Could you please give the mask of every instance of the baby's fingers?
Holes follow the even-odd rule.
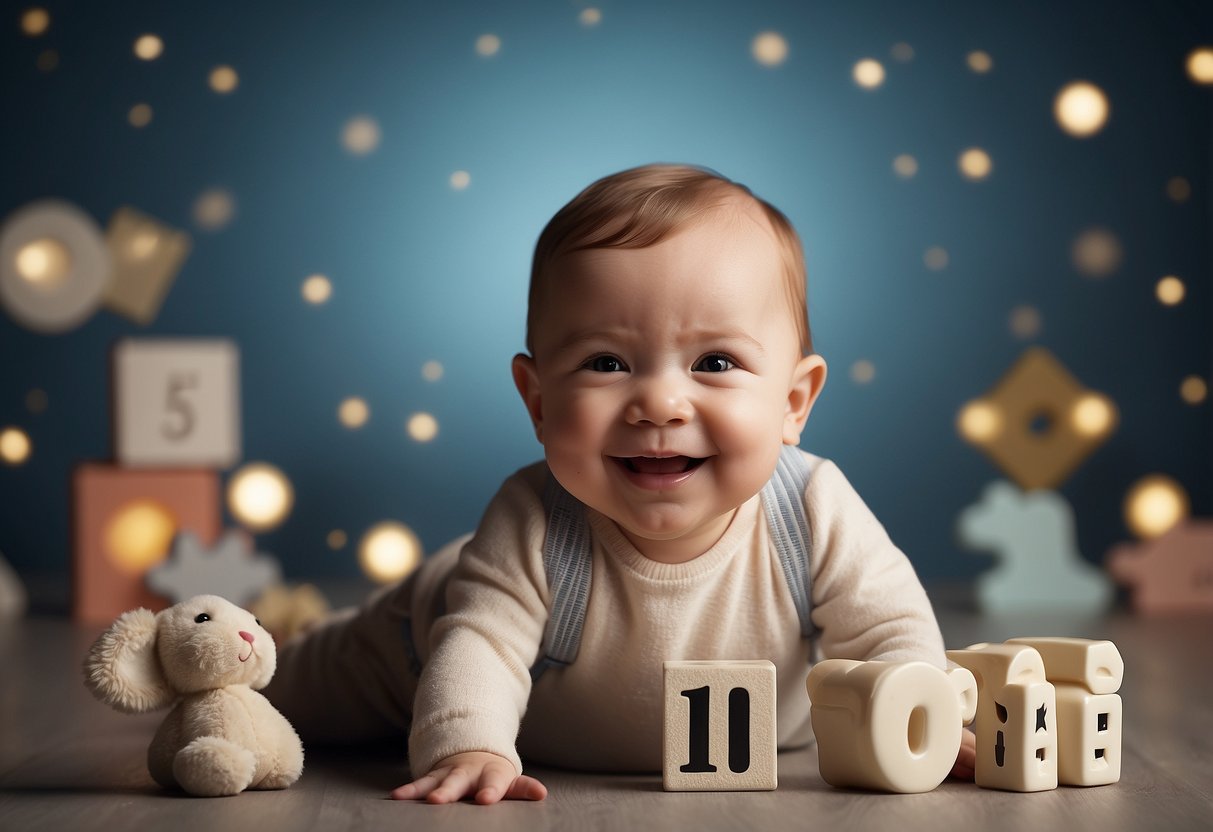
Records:
[[[505,799],[514,800],[544,800],[547,794],[547,787],[535,778],[525,775],[519,775],[506,790]]]
[[[452,767],[446,775],[442,777],[439,785],[428,793],[425,797],[428,803],[437,804],[456,802],[472,792],[475,781],[472,772],[460,765]]]
[[[392,800],[412,800],[425,798],[436,788],[448,771],[446,768],[436,770],[410,783],[396,788],[389,795]]]

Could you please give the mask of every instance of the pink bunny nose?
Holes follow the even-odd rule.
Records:
[[[253,634],[245,631],[239,631],[239,636],[244,640],[250,644],[253,644],[255,640]]]

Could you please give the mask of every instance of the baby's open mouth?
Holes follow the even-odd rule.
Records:
[[[701,465],[706,460],[687,456],[655,457],[636,456],[638,457],[615,457],[616,461],[628,470],[636,473],[656,475],[675,474],[685,473]]]

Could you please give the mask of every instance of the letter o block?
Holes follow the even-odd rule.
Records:
[[[776,753],[776,671],[771,661],[664,661],[664,719],[663,786],[668,791],[774,790],[777,786]]]
[[[971,718],[976,699],[976,683],[970,671],[958,667],[947,673],[925,662],[864,662],[836,659],[819,662],[810,673],[806,684],[812,704],[811,718],[818,745],[820,773],[825,781],[837,787],[856,787],[899,793],[916,793],[934,790],[952,769],[959,748],[963,723]]]

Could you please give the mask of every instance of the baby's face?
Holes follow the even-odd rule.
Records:
[[[570,253],[552,265],[553,274],[540,296],[533,357],[516,357],[514,373],[552,472],[565,488],[584,503],[615,521],[641,553],[658,561],[681,562],[702,554],[721,537],[737,507],[757,493],[771,476],[783,443],[795,444],[826,372],[819,356],[801,357],[797,332],[784,289],[780,252],[765,219],[755,210],[737,206],[713,210],[697,223],[650,247],[638,249],[595,249]]]

